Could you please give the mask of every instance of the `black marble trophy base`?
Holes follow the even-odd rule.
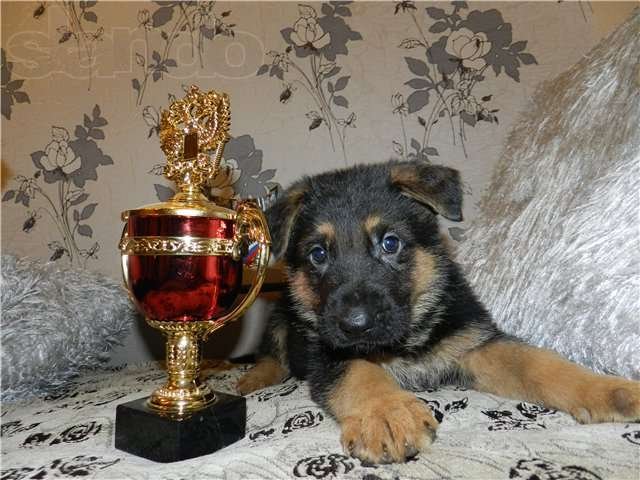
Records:
[[[216,392],[217,402],[180,420],[161,415],[146,406],[147,397],[116,406],[115,448],[158,462],[174,462],[209,454],[231,444],[244,437],[246,421],[246,399],[242,397]]]

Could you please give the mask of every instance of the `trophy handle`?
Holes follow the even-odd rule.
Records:
[[[234,251],[239,258],[243,242],[254,243],[259,243],[257,254],[254,263],[257,267],[257,273],[252,285],[244,298],[229,313],[224,316],[208,322],[210,326],[207,330],[204,338],[228,322],[234,320],[244,313],[253,303],[259,292],[264,280],[270,254],[271,240],[266,219],[262,211],[253,200],[245,200],[240,203],[237,209],[236,226],[236,234],[234,240]]]
[[[125,289],[129,292],[129,255],[121,253],[121,260],[122,278]],[[127,242],[128,238],[128,221],[123,227],[120,241],[118,247],[121,252],[122,250],[122,246]],[[129,294],[129,298],[132,298],[131,294]]]

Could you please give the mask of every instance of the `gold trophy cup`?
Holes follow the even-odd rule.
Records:
[[[168,201],[122,212],[125,224],[120,244],[124,281],[132,300],[151,326],[162,331],[167,337],[166,355],[167,383],[153,392],[152,396],[117,406],[115,442],[116,448],[156,461],[167,462],[182,460],[210,453],[243,437],[245,432],[246,408],[245,398],[213,391],[200,378],[201,344],[212,332],[240,316],[255,300],[263,281],[269,257],[270,239],[266,222],[261,210],[253,201],[242,201],[234,211],[207,200],[202,191],[203,186],[218,173],[224,145],[229,139],[230,114],[228,96],[213,91],[203,92],[193,85],[183,99],[173,102],[168,111],[162,111],[160,137],[161,147],[167,158],[164,175],[176,183],[177,193]],[[248,293],[240,299],[243,266],[256,268],[257,272]]]

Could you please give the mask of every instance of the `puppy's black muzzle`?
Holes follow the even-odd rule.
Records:
[[[342,347],[360,344],[383,344],[395,339],[398,327],[397,321],[400,316],[399,309],[388,294],[375,286],[358,284],[353,282],[342,285],[327,297],[326,306],[323,317],[328,341],[338,347]]]
[[[379,312],[375,313],[369,313],[366,309],[359,307],[354,307],[345,315],[339,318],[339,326],[345,334],[350,335],[364,334],[371,330],[376,322],[382,321],[382,313]]]

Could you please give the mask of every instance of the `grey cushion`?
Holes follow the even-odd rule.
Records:
[[[554,349],[565,356],[601,372],[609,372],[640,379],[640,241],[638,235],[640,176],[640,142],[637,59],[640,48],[640,8],[635,14],[580,62],[558,78],[543,85],[514,129],[480,206],[480,211],[458,253],[472,283],[503,329],[534,344]]]
[[[135,313],[123,288],[115,281],[102,275],[75,268],[66,267],[54,262],[45,263],[35,260],[2,255],[1,379],[3,401],[50,393],[63,386],[83,369],[98,367],[109,359],[109,352],[113,345],[122,341],[135,318]]]

